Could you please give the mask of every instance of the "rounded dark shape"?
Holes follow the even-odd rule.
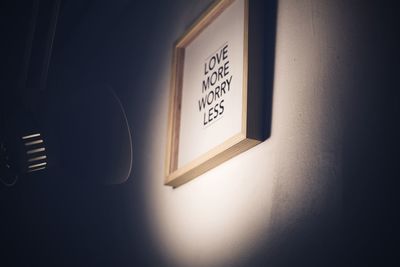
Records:
[[[113,90],[109,86],[103,85],[99,85],[95,87],[72,91],[66,91],[58,95],[58,99],[54,101],[52,109],[58,114],[53,114],[53,119],[57,121],[51,125],[57,124],[58,146],[58,161],[64,172],[69,173],[72,179],[82,182],[109,184],[120,184],[126,181],[129,177],[132,165],[132,143],[130,130],[124,109],[119,99]]]

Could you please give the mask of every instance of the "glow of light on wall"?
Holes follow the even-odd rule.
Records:
[[[290,229],[291,225],[296,223],[306,208],[311,207],[318,210],[318,203],[314,203],[316,198],[325,194],[328,198],[331,193],[327,191],[333,171],[338,168],[337,157],[340,152],[336,147],[339,128],[335,122],[340,114],[334,109],[335,101],[333,94],[342,83],[337,78],[345,79],[346,75],[343,71],[330,67],[341,47],[337,46],[333,49],[329,42],[338,44],[342,25],[336,23],[337,15],[334,8],[327,4],[316,7],[311,3],[280,1],[278,13],[278,26],[274,86],[272,130],[271,137],[265,142],[209,171],[200,177],[176,189],[172,189],[163,185],[168,99],[169,70],[170,62],[165,60],[165,72],[158,86],[160,92],[154,100],[153,113],[148,116],[151,120],[148,124],[148,163],[144,188],[147,197],[146,204],[154,241],[167,260],[175,266],[213,266],[230,265],[248,257],[261,244],[272,244],[275,236]],[[310,13],[319,10],[321,17],[311,18]],[[317,179],[320,186],[313,186]]]

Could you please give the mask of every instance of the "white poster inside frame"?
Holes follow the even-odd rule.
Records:
[[[201,155],[241,132],[242,120],[243,59],[244,53],[244,1],[235,1],[205,29],[186,47],[183,77],[181,119],[180,130],[178,168],[191,162]]]

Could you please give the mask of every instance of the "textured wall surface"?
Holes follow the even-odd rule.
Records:
[[[271,137],[260,145],[230,160],[188,183],[176,189],[163,186],[164,154],[170,74],[170,51],[166,50],[156,87],[157,93],[152,101],[153,113],[147,127],[149,136],[146,147],[149,154],[144,187],[154,239],[160,251],[173,265],[190,266],[232,266],[236,264],[247,266],[258,257],[265,257],[266,262],[284,263],[295,262],[297,257],[311,258],[319,256],[315,242],[321,242],[321,234],[328,236],[323,242],[327,250],[335,238],[328,238],[329,232],[339,223],[342,196],[341,177],[341,144],[342,124],[341,99],[346,93],[351,65],[348,61],[351,45],[351,37],[342,6],[335,1],[280,1],[278,5],[275,68],[273,92],[272,125]],[[199,4],[192,10],[186,9],[176,16],[182,20],[179,25],[187,25],[204,7]],[[274,259],[275,253],[291,255],[291,259]],[[182,33],[182,28],[176,27],[170,43]]]

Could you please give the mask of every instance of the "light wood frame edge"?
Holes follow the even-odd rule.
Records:
[[[242,120],[242,128],[240,133],[232,137],[220,145],[207,152],[181,168],[177,168],[178,151],[180,120],[181,96],[185,48],[192,41],[216,18],[235,0],[219,0],[214,3],[174,45],[173,54],[172,67],[171,90],[169,102],[168,129],[165,168],[165,185],[176,187],[185,183],[237,155],[262,142],[261,140],[254,139],[248,137],[255,135],[249,132],[248,121],[248,100],[247,96],[248,84],[248,50],[249,14],[249,0],[245,0],[244,31],[244,42],[243,75]]]

